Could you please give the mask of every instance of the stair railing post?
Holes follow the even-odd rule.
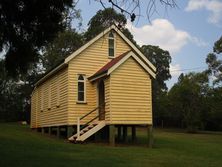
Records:
[[[80,119],[81,118],[77,117],[77,138],[81,137],[80,136]]]

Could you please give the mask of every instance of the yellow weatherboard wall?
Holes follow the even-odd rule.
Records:
[[[78,117],[83,115],[97,107],[97,83],[93,83],[93,84],[87,80],[86,83],[86,103],[88,104],[78,104],[76,103],[77,99],[77,75],[80,74],[84,74],[87,78],[94,74],[95,73],[104,65],[111,60],[108,56],[108,34],[104,34],[104,36],[102,37],[73,59],[69,62],[68,71],[69,85],[68,89],[69,94],[69,98],[68,103],[69,101],[68,111],[69,109],[68,118],[68,123],[69,125],[74,124],[76,124],[77,118]],[[123,53],[131,49],[124,41],[120,36],[115,33],[116,56],[118,56]],[[83,123],[90,120],[92,118],[98,113],[95,112],[83,121]],[[109,86],[107,81],[105,81],[105,87],[108,88]],[[107,94],[109,89],[105,89]],[[107,100],[107,106],[109,102]],[[108,109],[108,106],[105,107]]]
[[[38,83],[32,93],[31,104],[31,128],[58,126],[67,125],[77,125],[77,117],[81,117],[94,109],[98,106],[98,80],[91,82],[87,79],[93,75],[112,59],[108,57],[108,32],[106,31],[99,39],[94,41],[91,45],[85,45],[88,46],[75,55],[74,51],[74,56],[70,55],[72,57],[59,68],[52,73],[41,80]],[[106,124],[152,124],[152,108],[151,81],[149,73],[143,69],[143,67],[131,56],[113,71],[110,75],[100,78],[104,81],[106,110],[105,118]],[[117,32],[118,30],[114,31],[115,43],[115,56],[114,58],[128,51],[131,51],[139,57],[135,48],[127,42],[122,35]],[[77,103],[77,97],[78,75],[83,74],[86,79],[86,103]],[[95,117],[98,113],[98,110],[80,122],[83,124]],[[142,62],[145,63],[144,59],[140,58]]]
[[[31,127],[34,128],[41,127],[54,126],[63,125],[67,124],[68,102],[68,72],[67,68],[58,72],[50,78],[44,82],[40,85],[36,87],[32,95],[31,122]],[[59,90],[59,97],[57,94]]]
[[[126,62],[116,69],[111,75],[110,95],[111,101],[111,111],[112,119],[111,124],[152,124],[152,116],[151,85],[151,80],[149,75],[131,56]]]

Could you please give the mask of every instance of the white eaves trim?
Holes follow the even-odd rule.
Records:
[[[114,29],[125,41],[128,45],[130,45],[135,52],[138,53],[138,54],[143,60],[144,61],[148,64],[153,71],[156,72],[156,67],[144,56],[141,52],[127,37],[114,25],[113,25],[108,28],[92,39],[87,43],[81,47],[76,51],[69,56],[65,59],[64,63],[67,63],[72,59],[83,51],[95,42],[100,38],[110,31],[112,29]]]
[[[47,74],[43,77],[36,83],[35,82],[35,86],[39,85],[40,83],[49,77],[54,73],[58,71],[63,68],[66,64],[64,62],[58,66]]]
[[[88,42],[73,53],[69,56],[66,58],[64,62],[67,63],[72,59],[83,51],[99,39],[107,33],[112,29],[115,29],[115,25],[113,25],[111,26],[104,31],[102,32],[98,35],[92,39]]]
[[[35,82],[35,86],[36,86],[40,83],[46,79],[54,73],[59,69],[65,65],[67,65],[69,61],[79,54],[84,50],[87,48],[96,41],[107,33],[112,29],[115,29],[116,31],[116,27],[117,26],[113,25],[111,26],[104,31],[102,32],[98,35],[92,39],[84,45],[78,49],[64,60],[64,61],[61,65],[57,66],[57,67],[47,74],[36,83]]]
[[[132,52],[130,52],[125,56],[117,63],[108,70],[107,75],[109,75],[122,64],[129,58],[132,57],[143,67],[145,71],[146,71],[154,78],[156,78],[156,76],[154,72],[142,61],[141,61],[139,57],[138,59],[138,55],[137,57],[134,52],[130,51]]]
[[[141,52],[128,38],[119,30],[115,27],[116,28],[114,28],[121,37],[131,46],[136,53],[138,53],[141,58],[151,67],[154,72],[156,72],[156,67],[145,57],[143,53],[141,53]]]
[[[65,59],[63,63],[57,67],[47,74],[36,83],[35,86],[36,86],[43,81],[63,67],[65,65],[67,65],[70,60],[71,60],[87,48],[111,30],[113,29],[124,39],[126,43],[130,45],[135,52],[143,59],[143,61],[147,63],[154,72],[156,72],[156,68],[155,67],[141,52],[130,40],[128,40],[126,36],[114,25],[113,25],[108,28],[92,39],[88,42],[73,53]],[[153,72],[152,73],[155,75]]]
[[[107,73],[106,73],[99,75],[91,79],[88,78],[89,81],[92,82],[107,75]]]

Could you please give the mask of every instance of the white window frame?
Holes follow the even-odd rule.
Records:
[[[86,75],[84,74],[78,74],[77,77],[77,103],[86,103]],[[82,101],[79,100],[79,96],[78,83],[81,82],[84,84],[84,100]],[[85,80],[79,80],[79,76],[83,76],[83,79]]]
[[[108,57],[112,59],[113,58],[115,58],[116,49],[116,45],[115,34],[113,31],[111,31],[108,33]],[[109,52],[109,48],[110,49],[113,49],[113,54],[115,55],[111,56],[110,56]],[[114,43],[113,48],[110,47],[110,43],[109,42],[111,40],[113,40]],[[113,35],[113,37],[110,37],[111,32]]]

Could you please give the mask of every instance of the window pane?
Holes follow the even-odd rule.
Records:
[[[110,38],[114,38],[114,36],[112,32],[110,32],[109,35]]]
[[[84,80],[84,77],[81,75],[79,75],[78,80]]]
[[[78,91],[84,91],[84,82],[78,82]]]
[[[109,48],[114,48],[114,39],[109,39]]]
[[[84,101],[84,92],[78,92],[78,101]]]
[[[109,48],[109,56],[112,57],[114,56],[114,49],[113,48]]]

